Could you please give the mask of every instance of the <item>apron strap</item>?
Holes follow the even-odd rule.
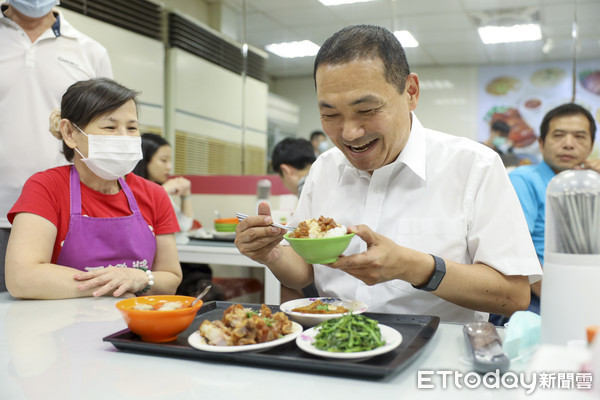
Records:
[[[71,215],[81,215],[81,194],[79,174],[74,165],[71,165],[70,170],[70,211]]]
[[[81,197],[80,178],[77,170],[73,164],[70,171],[70,209],[71,215],[81,215],[82,206]],[[123,178],[118,178],[118,181],[128,201],[129,207],[133,215],[141,215],[138,205],[131,190]]]
[[[126,196],[131,210],[133,214],[141,214],[137,203],[133,194],[131,190],[123,178],[118,178],[118,180],[120,184],[122,189]]]

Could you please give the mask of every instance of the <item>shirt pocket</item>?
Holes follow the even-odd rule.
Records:
[[[397,222],[394,230],[389,237],[395,241],[399,245],[454,261],[463,263],[469,261],[467,245],[467,233],[468,233],[466,221],[462,218],[426,218],[424,219],[402,219]]]
[[[394,232],[388,236],[399,245],[429,254],[432,254],[448,260],[459,262],[466,262],[467,251],[466,238],[467,230],[465,221],[461,218],[452,218],[436,219],[430,218],[428,219],[404,219],[397,221]],[[400,280],[393,280],[385,283],[388,285],[405,293],[421,293],[422,291],[413,287],[410,283]]]

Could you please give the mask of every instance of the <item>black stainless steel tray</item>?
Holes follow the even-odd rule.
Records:
[[[107,336],[103,340],[111,343],[120,350],[174,357],[192,358],[196,359],[283,369],[314,373],[364,378],[379,379],[400,370],[414,360],[436,332],[440,319],[435,316],[370,313],[365,313],[365,315],[399,331],[403,338],[401,345],[392,351],[361,362],[354,362],[326,359],[303,352],[294,341],[266,350],[257,352],[216,353],[197,350],[189,345],[187,339],[199,326],[204,319],[215,320],[222,318],[224,310],[234,303],[217,301],[212,301],[203,305],[190,327],[178,336],[177,340],[166,343],[144,343],[139,336],[126,329]],[[256,310],[260,308],[259,304],[241,304],[245,307],[250,307]],[[269,306],[274,311],[279,311],[279,306]]]

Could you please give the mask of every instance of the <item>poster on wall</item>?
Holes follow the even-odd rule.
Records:
[[[572,62],[550,62],[530,65],[513,65],[482,67],[479,69],[478,88],[478,140],[484,142],[490,137],[490,125],[497,120],[506,122],[510,127],[508,139],[512,154],[516,155],[520,164],[537,163],[541,158],[538,142],[539,128],[544,115],[554,107],[571,101],[573,92]],[[588,109],[595,118],[597,126],[600,120],[600,60],[596,61],[581,61],[577,63],[575,89],[575,102]],[[596,140],[592,157],[599,158],[600,148]]]

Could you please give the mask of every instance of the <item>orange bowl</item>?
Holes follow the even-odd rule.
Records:
[[[239,224],[239,220],[236,218],[219,218],[214,220],[214,225],[215,231],[220,232],[235,232],[236,230],[237,225]]]
[[[121,313],[130,330],[140,336],[143,341],[159,343],[172,341],[176,339],[178,335],[190,326],[203,303],[201,299],[193,307],[189,307],[195,298],[189,296],[167,295],[158,295],[156,296],[143,296],[125,299],[116,303],[116,307]],[[181,302],[184,308],[163,311],[155,310],[140,310],[134,309],[135,305],[146,304],[156,307],[168,302]]]
[[[214,220],[215,223],[226,224],[233,224],[237,225],[239,222],[240,221],[236,218],[219,218]]]

